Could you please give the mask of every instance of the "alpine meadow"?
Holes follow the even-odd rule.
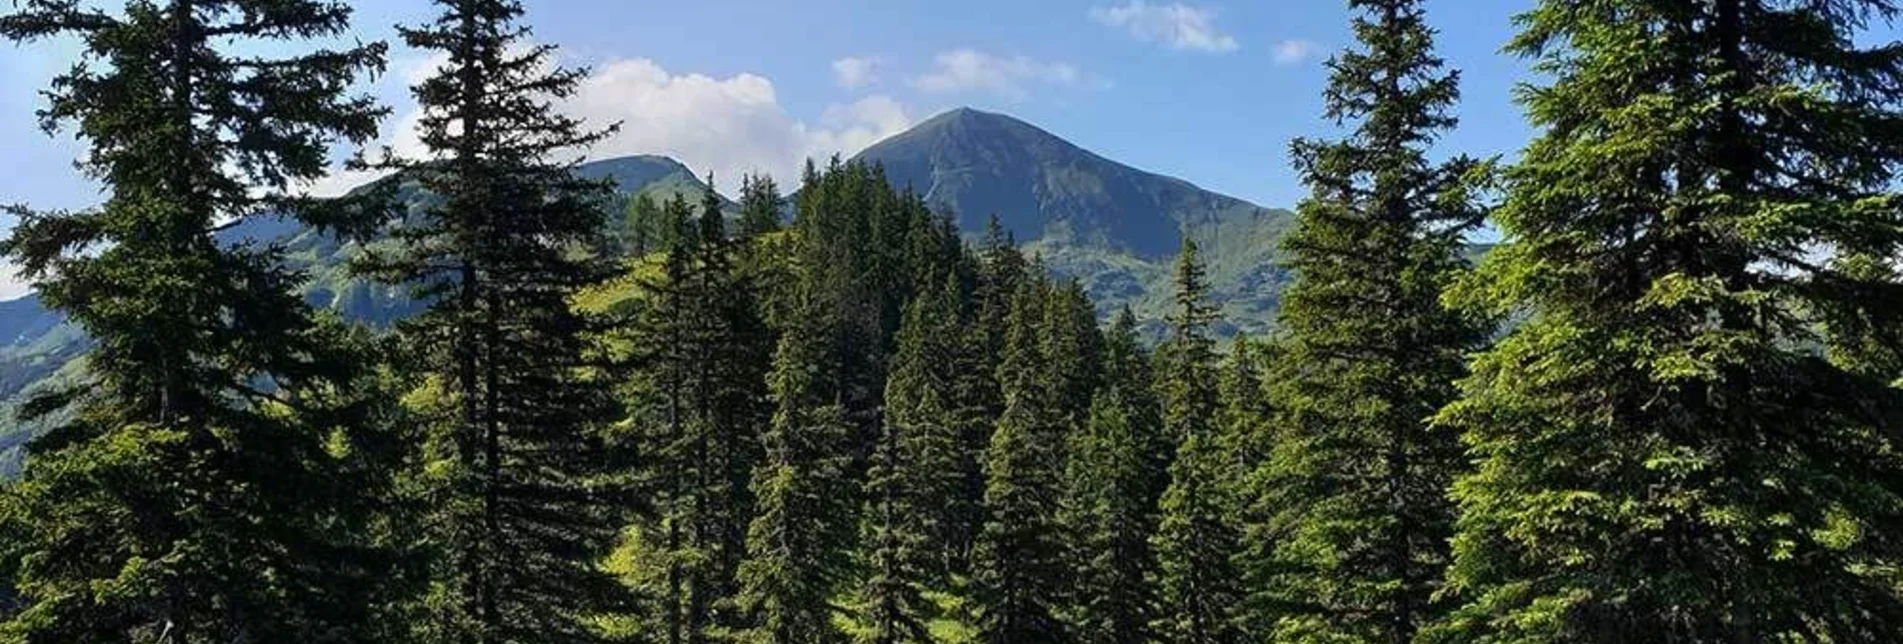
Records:
[[[19,296],[0,303],[0,644],[1885,644],[1903,641],[1903,0],[1228,0],[706,1],[707,7],[628,0],[0,0],[0,145],[20,157],[0,193],[0,282]],[[1125,156],[1209,175],[1278,209],[1117,162],[1003,111],[1032,114]]]

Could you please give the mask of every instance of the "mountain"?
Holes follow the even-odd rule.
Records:
[[[1171,303],[1173,259],[1185,234],[1199,243],[1224,317],[1219,329],[1227,334],[1264,332],[1270,323],[1287,273],[1276,265],[1278,241],[1293,219],[1292,214],[1198,188],[1189,182],[1139,170],[1101,157],[1027,123],[1005,115],[958,108],[862,151],[855,159],[883,164],[890,182],[922,191],[937,209],[958,214],[960,227],[975,238],[993,213],[1052,271],[1079,278],[1106,314],[1126,304],[1136,310],[1156,336]],[[362,247],[278,216],[258,215],[219,232],[222,243],[280,244],[288,264],[308,275],[300,293],[310,304],[371,325],[384,326],[421,308],[402,287],[377,284],[349,276],[347,263]],[[9,409],[42,382],[74,377],[90,341],[81,330],[30,296],[0,303],[0,477],[17,465],[18,446],[35,429],[12,423]],[[680,195],[695,203],[707,187],[688,166],[668,157],[644,155],[603,160],[578,166],[579,176],[611,182],[623,198],[645,193],[662,201]],[[399,185],[398,198],[413,205],[428,198],[416,185]],[[625,208],[615,208],[608,224],[613,231],[623,229]]]
[[[1052,270],[1078,278],[1103,307],[1110,309],[1129,304],[1148,320],[1160,319],[1168,307],[1173,259],[1185,234],[1199,244],[1211,276],[1214,296],[1223,304],[1225,333],[1266,331],[1288,275],[1276,265],[1279,240],[1293,221],[1294,214],[1205,190],[1183,180],[1143,171],[1096,155],[1040,128],[1005,115],[963,108],[943,113],[861,152],[854,159],[882,164],[891,183],[921,191],[936,208],[957,214],[962,230],[980,232],[993,213],[1022,242],[1040,255]]]
[[[257,214],[220,231],[217,236],[222,244],[276,244],[282,247],[287,265],[305,272],[307,278],[299,293],[316,308],[332,310],[347,318],[381,327],[421,309],[404,287],[380,284],[350,276],[347,259],[362,248],[355,242],[348,242],[277,215]],[[36,295],[0,302],[0,479],[10,476],[19,465],[19,446],[38,429],[14,420],[12,410],[39,386],[59,379],[77,377],[81,358],[91,345],[85,333],[62,315],[44,307]],[[636,156],[586,163],[575,170],[583,178],[609,181],[624,198],[644,193],[665,201],[678,193],[697,203],[706,186],[683,164],[663,156]],[[398,187],[398,200],[412,204],[428,197],[412,183]],[[624,209],[613,209],[608,226],[617,230],[623,225]]]

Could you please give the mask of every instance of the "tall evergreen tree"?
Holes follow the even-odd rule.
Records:
[[[1057,615],[1069,575],[1064,569],[1063,538],[1058,520],[1064,434],[1060,405],[1043,348],[1043,322],[1051,285],[1041,277],[1021,280],[1006,322],[1007,337],[999,375],[1005,405],[985,456],[984,521],[973,556],[979,637],[982,641],[1000,644],[1067,641]]]
[[[823,304],[809,301],[799,326],[782,331],[771,383],[778,410],[764,439],[765,458],[752,483],[758,504],[747,538],[747,557],[741,568],[742,589],[738,603],[752,621],[743,641],[778,644],[839,642],[845,638],[832,621],[834,598],[845,571],[850,545],[853,510],[849,476],[851,424],[836,394],[828,393],[828,381],[836,377],[836,364],[828,359],[829,342],[822,324],[829,309]]]
[[[383,110],[348,90],[362,75],[383,68],[382,44],[299,52],[297,42],[345,33],[351,9],[341,2],[205,0],[127,3],[118,13],[85,2],[28,0],[0,18],[0,36],[19,42],[75,36],[83,59],[54,81],[40,119],[49,132],[71,123],[91,148],[80,167],[110,190],[103,206],[75,213],[9,208],[20,220],[0,248],[35,283],[44,303],[63,312],[96,340],[82,383],[38,397],[23,410],[29,419],[70,407],[71,417],[31,443],[23,478],[4,493],[5,558],[19,605],[0,629],[0,637],[21,642],[162,641],[185,643],[276,640],[345,641],[369,637],[370,608],[381,599],[370,569],[388,564],[358,548],[364,526],[351,509],[375,480],[356,476],[345,448],[365,438],[340,402],[354,397],[360,372],[338,348],[347,336],[317,322],[290,289],[301,277],[281,266],[276,248],[220,241],[218,230],[267,208],[315,225],[337,225],[336,212],[286,195],[289,184],[323,177],[330,144],[371,139]]]
[[[744,178],[739,203],[739,237],[751,238],[780,230],[786,200],[781,196],[777,185],[771,177],[763,175],[752,175]]]
[[[1160,405],[1154,392],[1148,354],[1142,346],[1133,312],[1125,307],[1105,336],[1102,360],[1103,387],[1095,394],[1086,425],[1070,440],[1065,479],[1064,523],[1073,537],[1070,544],[1074,573],[1068,622],[1077,641],[1088,644],[1137,644],[1157,640],[1151,623],[1158,617],[1157,594],[1154,589],[1155,559],[1148,540],[1157,527],[1157,506],[1168,480],[1169,455],[1175,446],[1164,431]]]
[[[966,483],[978,464],[977,455],[966,449],[959,414],[958,371],[962,325],[959,312],[961,290],[954,275],[946,275],[935,291],[913,302],[902,330],[887,393],[887,422],[898,429],[898,454],[904,459],[902,496],[909,510],[900,527],[917,544],[921,581],[943,588],[952,574],[962,568],[959,544],[969,542],[977,526],[970,521],[978,513],[978,498],[968,493]]]
[[[1882,379],[1832,365],[1818,350],[1818,317],[1826,312],[1883,312],[1882,301],[1859,302],[1852,293],[1895,291],[1883,282],[1817,261],[1816,251],[1895,258],[1903,241],[1894,187],[1903,143],[1897,46],[1863,46],[1865,21],[1891,17],[1894,3],[1864,0],[1794,3],[1745,0],[1669,3],[1623,0],[1599,3],[1541,2],[1523,16],[1512,50],[1535,59],[1548,83],[1525,91],[1522,102],[1542,133],[1508,175],[1509,194],[1497,220],[1512,242],[1491,256],[1464,296],[1497,312],[1528,311],[1532,317],[1478,361],[1459,401],[1440,417],[1461,430],[1479,467],[1453,487],[1460,507],[1448,593],[1464,605],[1433,633],[1444,641],[1875,642],[1903,633],[1903,599],[1896,582],[1903,489],[1893,413],[1902,394]]]
[[[1176,273],[1176,310],[1171,317],[1172,332],[1159,353],[1159,392],[1163,401],[1165,432],[1176,442],[1175,457],[1169,468],[1170,482],[1161,500],[1159,525],[1152,542],[1158,557],[1162,609],[1156,629],[1168,641],[1206,644],[1243,641],[1239,608],[1242,590],[1234,560],[1240,549],[1235,483],[1239,470],[1231,455],[1225,453],[1221,432],[1217,367],[1212,328],[1217,313],[1207,299],[1207,282],[1194,241],[1185,238]]]
[[[608,461],[596,424],[607,417],[609,398],[601,384],[580,378],[590,323],[570,308],[570,295],[604,277],[608,265],[585,252],[600,245],[608,196],[605,184],[577,179],[566,156],[605,135],[554,112],[549,102],[571,95],[584,71],[550,68],[554,48],[527,44],[521,4],[513,0],[437,0],[441,15],[419,26],[399,29],[410,46],[446,55],[448,63],[413,89],[423,112],[420,137],[435,161],[391,160],[438,198],[394,233],[395,250],[365,258],[364,269],[391,282],[413,284],[430,309],[400,328],[420,352],[433,400],[428,468],[436,511],[428,518],[438,550],[430,617],[417,625],[424,641],[465,642],[587,641],[598,638],[586,617],[626,608],[621,587],[594,563],[619,534],[618,499],[597,489]]]
[[[656,202],[651,194],[644,192],[636,195],[629,200],[621,233],[622,253],[639,258],[652,250],[665,245],[668,232],[665,228],[668,224],[663,210],[660,204]]]
[[[703,196],[698,218],[690,222],[679,208],[670,208],[672,236],[693,243],[675,247],[661,262],[659,280],[642,282],[639,311],[624,342],[633,346],[634,373],[623,388],[638,459],[642,494],[654,511],[637,526],[643,531],[641,559],[652,582],[641,589],[655,603],[646,616],[669,641],[702,642],[745,625],[727,600],[737,593],[737,569],[744,552],[744,539],[753,504],[749,481],[761,458],[759,439],[771,415],[766,388],[772,338],[761,317],[754,284],[739,262],[739,242],[726,237],[722,200],[710,189]]]
[[[746,540],[747,556],[740,569],[742,587],[738,602],[750,621],[743,641],[762,643],[820,643],[844,641],[845,635],[833,621],[838,593],[844,589],[858,525],[853,467],[865,453],[859,452],[867,419],[877,423],[877,409],[868,399],[883,390],[883,375],[876,369],[884,343],[877,339],[878,306],[867,284],[859,279],[867,262],[867,219],[872,212],[865,168],[836,162],[823,173],[809,164],[792,232],[788,283],[774,319],[780,334],[771,376],[771,393],[777,409],[764,439],[765,456],[751,483],[757,504]]]
[[[866,486],[870,578],[862,590],[862,619],[866,628],[860,640],[882,644],[932,641],[924,625],[928,608],[921,592],[935,582],[944,582],[948,568],[947,547],[957,527],[947,520],[963,515],[955,510],[964,476],[960,466],[958,427],[948,405],[952,394],[948,339],[957,337],[944,331],[957,328],[955,282],[947,282],[948,288],[913,301],[907,308],[887,390],[886,427],[874,454]]]
[[[1464,354],[1484,338],[1481,325],[1442,306],[1439,295],[1464,268],[1462,235],[1477,218],[1469,176],[1477,165],[1463,158],[1435,165],[1425,155],[1439,133],[1456,125],[1447,111],[1458,99],[1457,74],[1442,70],[1419,0],[1352,0],[1354,32],[1362,45],[1333,58],[1325,112],[1330,119],[1355,123],[1353,132],[1342,141],[1297,140],[1292,146],[1298,168],[1314,193],[1301,205],[1295,230],[1284,241],[1296,279],[1287,292],[1280,315],[1285,359],[1297,365],[1277,387],[1276,443],[1260,477],[1262,516],[1250,539],[1274,549],[1254,573],[1257,605],[1273,606],[1277,641],[1410,642],[1421,626],[1445,610],[1432,599],[1446,565],[1454,512],[1445,491],[1464,463],[1457,435],[1428,425],[1428,419],[1455,396],[1455,382],[1464,374]]]

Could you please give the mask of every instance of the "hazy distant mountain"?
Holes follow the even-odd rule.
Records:
[[[283,246],[287,263],[308,275],[300,293],[315,307],[334,310],[347,318],[381,326],[421,309],[409,296],[408,288],[372,282],[350,276],[346,261],[359,246],[278,216],[259,215],[219,232],[219,239],[226,243],[271,243]],[[9,411],[36,385],[55,378],[73,376],[78,362],[91,344],[85,333],[58,313],[45,309],[37,296],[0,302],[0,476],[9,475],[18,464],[17,448],[34,430],[16,422]],[[611,180],[624,197],[644,192],[664,201],[678,193],[697,203],[706,187],[685,165],[663,156],[634,156],[584,164],[576,170],[584,178]],[[414,205],[426,197],[414,185],[399,187],[398,199]],[[613,211],[609,226],[622,226],[622,210]]]

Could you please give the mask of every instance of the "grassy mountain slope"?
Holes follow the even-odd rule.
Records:
[[[979,232],[993,214],[1054,271],[1079,278],[1106,311],[1127,304],[1154,324],[1168,308],[1171,262],[1185,234],[1202,246],[1217,297],[1223,304],[1225,334],[1265,331],[1289,276],[1276,265],[1279,240],[1293,220],[1293,214],[1202,189],[1186,181],[1146,172],[1104,158],[1011,116],[957,108],[864,150],[856,159],[883,164],[890,182],[922,191],[937,208],[957,214],[962,230]]]

